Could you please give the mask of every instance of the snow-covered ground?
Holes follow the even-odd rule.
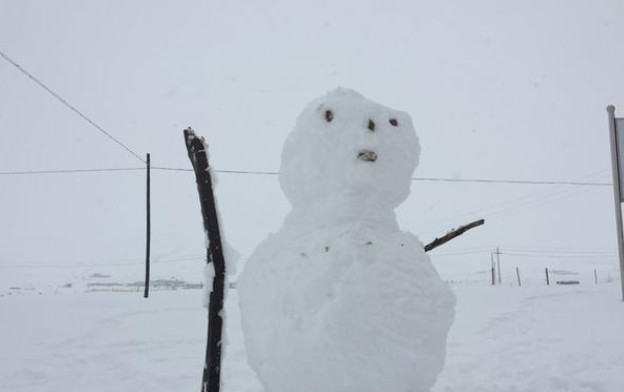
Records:
[[[205,309],[201,307],[201,290],[154,291],[149,299],[143,299],[139,292],[85,292],[74,287],[40,293],[36,290],[3,291],[0,300],[0,392],[38,391],[116,391],[199,391],[206,331]],[[458,297],[457,317],[449,335],[447,365],[434,388],[435,392],[588,391],[607,392],[624,390],[624,304],[620,299],[619,285],[615,282],[569,286],[514,286],[458,285],[452,286]],[[263,389],[247,365],[239,321],[236,291],[231,289],[227,306],[227,348],[222,378],[225,392],[257,392]]]

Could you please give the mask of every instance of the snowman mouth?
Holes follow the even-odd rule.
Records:
[[[369,150],[363,150],[358,153],[357,158],[363,161],[368,162],[374,162],[377,160],[378,156],[376,152]]]

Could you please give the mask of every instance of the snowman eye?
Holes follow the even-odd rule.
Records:
[[[393,118],[389,120],[390,124],[393,126],[398,126],[398,122],[397,119]]]
[[[333,112],[330,110],[326,110],[324,115],[327,122],[331,122],[333,120],[334,116]]]
[[[375,131],[375,123],[371,120],[369,118],[368,125],[368,129],[371,131]]]

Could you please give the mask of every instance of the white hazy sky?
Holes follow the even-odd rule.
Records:
[[[150,151],[154,166],[189,167],[181,131],[189,124],[208,139],[215,169],[277,171],[282,143],[306,102],[337,86],[352,87],[376,102],[410,112],[423,146],[418,177],[554,180],[611,181],[606,105],[614,103],[624,118],[624,2],[619,0],[581,1],[367,1],[105,1],[0,1],[0,49],[142,156]],[[487,225],[439,249],[435,261],[440,268],[488,268],[491,248],[533,250],[537,258],[502,258],[515,266],[530,262],[549,263],[538,250],[607,252],[607,258],[588,257],[587,263],[604,263],[617,270],[612,188],[416,182],[412,186],[412,195],[397,212],[403,229],[419,234],[425,243],[456,225],[484,217]],[[0,176],[0,273],[9,279],[19,265],[86,265],[140,263],[144,256],[144,172]],[[4,60],[0,58],[0,171],[140,167],[141,162],[80,119]],[[196,192],[192,173],[153,171],[153,252],[155,260],[201,263],[203,239]],[[280,224],[289,207],[274,176],[220,174],[217,190],[227,238],[244,256]]]

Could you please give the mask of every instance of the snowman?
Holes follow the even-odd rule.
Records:
[[[283,149],[280,176],[280,184],[292,207],[281,228],[260,244],[249,259],[237,283],[243,328],[249,363],[268,392],[410,392],[429,391],[444,366],[447,334],[454,316],[455,297],[438,275],[418,238],[399,229],[393,210],[409,196],[412,175],[418,163],[420,148],[410,117],[406,113],[384,107],[349,89],[339,88],[310,103],[300,116]]]

